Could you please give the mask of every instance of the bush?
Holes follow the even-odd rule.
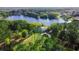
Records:
[[[28,31],[26,30],[22,30],[22,37],[26,38],[27,36],[28,38]]]
[[[5,40],[5,44],[8,45],[10,45],[11,40],[8,36]]]

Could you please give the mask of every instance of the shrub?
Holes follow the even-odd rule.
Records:
[[[28,31],[26,30],[22,30],[22,37],[25,37],[23,38],[28,37]]]
[[[10,42],[11,40],[8,36],[5,40],[5,44],[8,45],[10,45]]]

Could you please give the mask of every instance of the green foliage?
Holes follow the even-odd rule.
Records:
[[[53,23],[52,25],[47,27],[46,30],[47,31],[42,31],[41,27],[43,27],[45,26],[40,23],[28,23],[27,21],[23,20],[0,20],[0,40],[1,44],[2,42],[6,42],[5,43],[7,46],[6,46],[9,50],[12,49],[16,51],[16,50],[19,51],[54,51],[69,50],[79,50],[79,21],[74,20],[70,23],[66,23],[62,24]],[[16,44],[14,44],[10,41],[13,40],[14,38],[14,43]],[[53,14],[55,17],[59,15],[57,14]],[[11,47],[8,45],[12,44],[12,47]],[[19,43],[16,42],[18,41]],[[46,14],[45,16],[47,16]]]
[[[50,19],[53,19],[60,18],[60,14],[57,12],[50,12],[48,15],[49,20]]]
[[[27,15],[25,16],[32,17],[38,19],[38,14],[34,12],[27,12]]]
[[[40,13],[40,18],[47,19],[48,15],[45,13]]]
[[[5,44],[10,45],[10,42],[11,40],[8,36],[5,40]]]
[[[8,28],[9,23],[8,19],[7,21],[5,20],[0,20],[0,41],[4,41],[4,40],[9,33],[11,32]]]
[[[59,39],[63,42],[61,42],[65,47],[75,50],[73,49],[78,50],[79,48],[78,49],[79,40],[78,42],[79,36],[78,29],[79,27],[78,26],[79,24],[76,22],[71,22],[73,23],[66,24],[66,25],[65,29],[60,32],[59,37]]]
[[[26,39],[21,43],[17,45],[14,46],[13,50],[19,50],[19,51],[21,50],[22,51],[24,50],[26,51],[26,50],[32,50],[33,49],[34,51],[35,47],[33,46],[34,45],[36,40],[39,40],[41,38],[39,34],[34,34],[29,37],[30,37]],[[34,48],[34,49],[33,48]]]
[[[41,25],[43,24],[39,23],[34,22],[30,24],[30,27],[34,28],[39,27],[43,26]]]
[[[28,25],[27,21],[23,20],[14,20],[14,22],[13,20],[11,24],[9,24],[9,28],[13,31],[17,31],[15,30],[21,31],[23,29],[28,29],[27,25],[28,27]]]
[[[58,36],[60,31],[64,29],[64,26],[60,24],[54,23],[49,27],[49,29],[51,32],[52,37],[57,37]]]
[[[22,30],[22,37],[25,37],[23,38],[28,37],[28,31],[26,30]]]
[[[4,18],[8,16],[9,16],[9,12],[0,11],[0,16],[4,17]]]
[[[43,36],[40,34],[33,34],[33,35],[26,39],[21,43],[17,45],[14,46],[13,50],[24,51],[46,51],[55,50],[57,43],[57,39],[55,38],[49,38],[48,36],[44,36],[43,34]]]

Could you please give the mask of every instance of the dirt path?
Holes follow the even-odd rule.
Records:
[[[3,51],[8,51],[13,50],[11,48],[15,45],[23,41],[25,39],[22,38],[20,39],[13,39],[11,40],[11,44],[10,45],[6,45],[5,42],[0,43],[0,50]]]

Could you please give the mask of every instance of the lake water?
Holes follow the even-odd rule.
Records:
[[[26,20],[31,23],[32,22],[39,22],[47,26],[49,26],[53,23],[65,23],[65,22],[62,18],[58,19],[51,19],[53,20],[45,19],[40,19],[42,18],[37,19],[32,17],[29,17],[21,15],[19,16],[10,16],[6,19],[17,20]]]

